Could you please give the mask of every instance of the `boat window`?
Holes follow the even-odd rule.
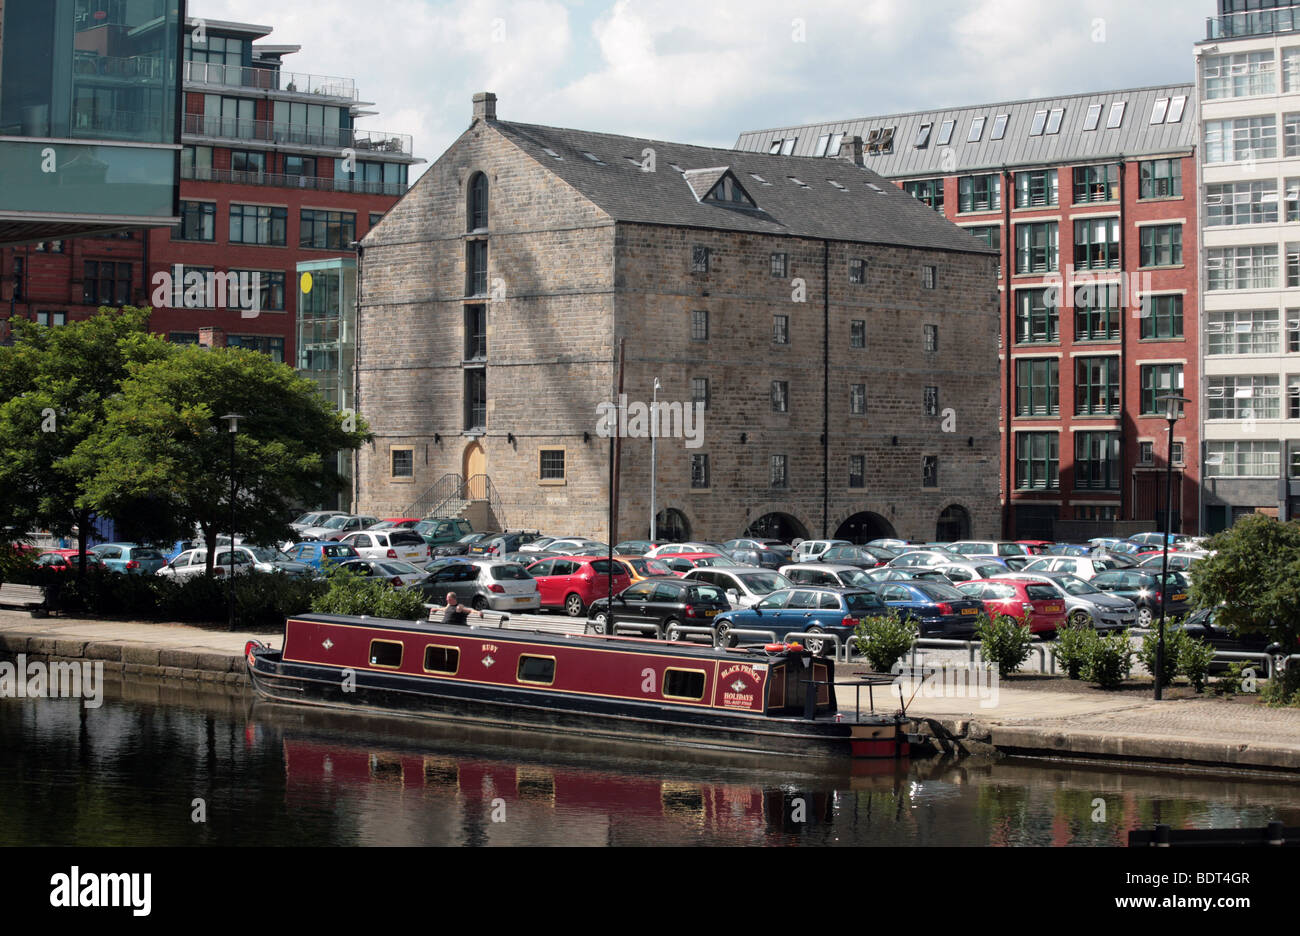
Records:
[[[459,649],[455,647],[430,645],[426,647],[424,659],[424,671],[454,674],[458,671],[459,657]]]
[[[664,672],[662,695],[667,698],[684,699],[698,701],[703,698],[705,687],[705,672],[697,670],[687,670],[668,668]]]
[[[370,665],[395,668],[400,667],[403,653],[403,644],[399,642],[383,640],[372,640],[370,646],[370,654],[369,659]]]
[[[550,685],[554,682],[555,668],[556,662],[554,657],[548,657],[521,655],[519,659],[517,671],[517,681],[543,685]]]

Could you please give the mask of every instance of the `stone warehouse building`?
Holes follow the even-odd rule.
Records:
[[[358,457],[357,507],[380,516],[456,513],[477,504],[481,518],[505,525],[608,538],[610,449],[599,408],[621,387],[629,403],[677,402],[702,408],[702,435],[657,441],[658,537],[724,538],[739,535],[943,538],[997,533],[998,430],[997,252],[850,159],[817,161],[498,121],[493,94],[477,94],[472,124],[361,243],[357,406],[376,436]],[[647,537],[651,510],[651,439],[621,439],[617,538]]]

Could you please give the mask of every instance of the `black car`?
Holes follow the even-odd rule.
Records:
[[[503,533],[495,534],[489,533],[479,540],[470,544],[466,555],[489,558],[501,558],[507,553],[519,551],[520,547],[539,539],[541,535],[539,531],[508,531]]]
[[[1099,590],[1131,600],[1137,607],[1137,627],[1149,627],[1160,614],[1162,601],[1159,573],[1136,569],[1110,570],[1095,575],[1088,583]],[[1182,573],[1169,571],[1169,593],[1166,604],[1166,612],[1169,617],[1182,616],[1190,610],[1189,595],[1190,583]]]
[[[726,555],[730,557],[738,563],[756,566],[771,569],[776,569],[790,561],[788,551],[784,552],[772,549],[756,549],[734,548],[726,551]]]
[[[731,606],[723,590],[715,585],[668,576],[655,576],[635,583],[613,597],[612,625],[609,599],[598,598],[589,606],[587,628],[598,634],[614,634],[621,627],[629,631],[663,639],[672,639],[671,635],[678,626],[709,627],[718,614],[730,610]]]
[[[1264,632],[1238,634],[1216,621],[1217,609],[1197,609],[1180,622],[1167,623],[1167,629],[1182,628],[1188,635],[1211,644],[1218,652],[1262,653],[1272,652],[1273,638]],[[1226,672],[1229,662],[1217,662],[1210,665],[1209,673]],[[1292,648],[1291,652],[1296,652],[1296,648]]]
[[[502,535],[498,530],[491,532],[482,532],[466,534],[454,543],[449,543],[433,547],[432,556],[436,557],[458,555],[467,555],[471,546],[481,541]]]

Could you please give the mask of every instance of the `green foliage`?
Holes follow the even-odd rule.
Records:
[[[1091,652],[1092,645],[1097,639],[1097,633],[1090,624],[1076,624],[1068,622],[1059,628],[1051,651],[1068,678],[1074,680],[1079,679]]]
[[[14,582],[26,584],[30,584],[30,577],[35,567],[34,562],[35,551],[29,550],[20,550],[9,544],[0,543],[0,582]]]
[[[1193,689],[1198,693],[1204,692],[1209,667],[1215,654],[1215,648],[1207,642],[1195,638],[1183,632],[1184,636],[1179,649],[1178,672],[1187,677]]]
[[[311,603],[311,611],[318,613],[353,615],[365,615],[402,620],[419,620],[426,616],[423,593],[417,589],[397,589],[376,578],[359,576],[346,572],[330,575],[327,590],[315,597]]]
[[[1192,584],[1192,599],[1199,607],[1217,607],[1216,621],[1237,633],[1263,632],[1287,647],[1293,646],[1300,635],[1300,524],[1293,521],[1284,523],[1260,514],[1243,516],[1232,527],[1210,538],[1206,546],[1217,553],[1198,562]]]
[[[917,637],[917,626],[913,621],[903,619],[892,608],[888,614],[864,617],[858,625],[855,632],[858,637],[865,641],[865,648],[863,652],[874,671],[881,673],[889,672],[895,663],[907,654]]]
[[[1260,693],[1261,699],[1267,704],[1274,706],[1300,706],[1300,667],[1291,667],[1275,675],[1266,682]]]
[[[1127,631],[1121,630],[1104,636],[1096,634],[1090,644],[1088,656],[1082,670],[1084,678],[1104,688],[1113,688],[1119,685],[1131,669],[1133,654]]]
[[[984,660],[997,664],[1000,677],[1005,678],[1017,670],[1029,657],[1033,639],[1027,614],[1020,621],[1005,615],[996,615],[991,619],[981,613],[976,626],[976,636],[981,642],[981,653]]]
[[[236,628],[267,629],[281,626],[285,618],[308,610],[314,600],[327,590],[324,582],[276,573],[236,575],[234,582]],[[223,577],[197,575],[178,580],[158,577],[156,587],[158,616],[166,620],[215,623],[227,622],[229,614],[229,582]]]
[[[1246,670],[1252,668],[1252,664],[1245,661],[1238,661],[1228,665],[1227,672],[1218,677],[1214,686],[1215,695],[1233,695],[1240,694],[1243,689],[1242,684]]]
[[[1189,639],[1181,628],[1170,628],[1166,627],[1165,638],[1162,685],[1171,685],[1178,672],[1184,646]],[[1156,655],[1159,642],[1158,629],[1150,631],[1143,636],[1141,647],[1136,653],[1136,657],[1154,678],[1156,671]]]

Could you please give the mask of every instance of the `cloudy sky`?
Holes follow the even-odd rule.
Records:
[[[733,145],[739,131],[812,121],[1193,80],[1193,43],[1204,37],[1204,19],[1214,13],[1214,0],[1086,0],[1074,3],[1034,0],[711,0],[700,2],[657,0],[365,0],[189,0],[190,16],[274,26],[269,42],[303,46],[286,60],[292,70],[355,78],[363,100],[374,101],[380,116],[365,119],[359,126],[414,134],[416,153],[431,162],[469,125],[473,92],[494,90],[500,118],[724,147]]]

